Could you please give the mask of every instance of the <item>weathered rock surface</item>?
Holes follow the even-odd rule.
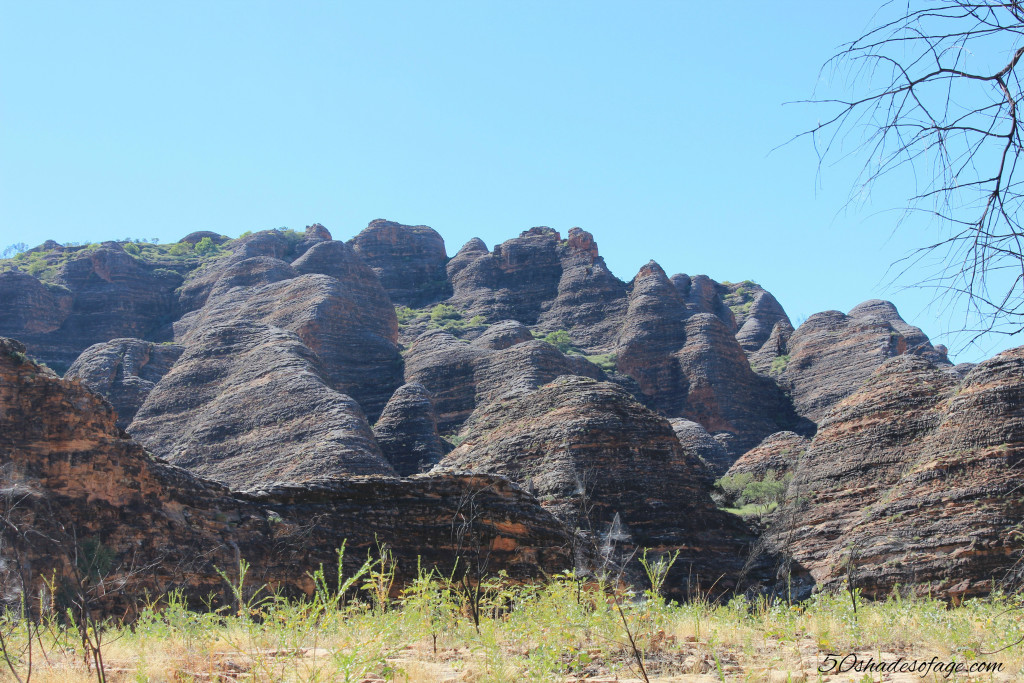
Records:
[[[318,358],[295,334],[282,329],[235,320],[220,326],[205,325],[189,336],[186,350],[168,374],[152,389],[128,430],[149,451],[193,472],[240,489],[280,481],[300,482],[323,476],[381,474],[394,476],[394,471],[381,454],[363,412],[353,398],[332,389]]]
[[[419,383],[405,384],[397,390],[388,402],[379,419],[373,427],[373,433],[383,455],[399,475],[405,477],[427,471],[437,464],[448,450],[440,437],[437,427],[437,418],[430,393]]]
[[[718,317],[703,312],[688,319],[685,326],[686,343],[675,356],[688,385],[683,416],[701,423],[709,432],[725,432],[732,435],[728,448],[734,458],[758,443],[766,436],[782,428],[798,426],[798,418],[787,398],[773,381],[755,374],[736,339]]]
[[[66,252],[72,255],[58,267],[52,284],[43,284],[27,273],[0,273],[0,291],[11,304],[0,317],[0,333],[23,340],[32,356],[40,359],[62,374],[82,350],[93,344],[121,337],[147,338],[171,320],[174,304],[174,290],[181,282],[181,277],[173,272],[155,267],[132,257],[117,243],[106,242],[100,247]]]
[[[803,580],[825,588],[837,586],[848,573],[867,596],[883,596],[898,584],[937,596],[953,598],[986,593],[1004,578],[1020,557],[1024,542],[1016,531],[1024,518],[1024,496],[1021,492],[1019,470],[1024,448],[1024,348],[1016,348],[978,365],[962,379],[950,368],[916,355],[901,355],[887,360],[851,395],[836,405],[823,421],[809,449],[797,465],[781,520],[772,537],[778,551],[791,555]]]
[[[332,387],[355,398],[371,420],[376,418],[395,389],[402,384],[402,363],[397,344],[397,321],[394,310],[376,276],[344,242],[323,241],[315,244],[291,264],[273,257],[254,257],[235,262],[221,269],[219,277],[210,287],[205,306],[175,322],[175,339],[189,346],[194,334],[235,324],[258,324],[274,326],[295,332],[319,358]]]
[[[729,293],[729,289],[705,275],[698,275],[691,277],[685,274],[672,275],[671,281],[685,301],[687,316],[702,313],[712,314],[719,318],[731,332],[735,332],[738,328],[734,314],[731,308],[727,305],[722,296]]]
[[[690,458],[695,458],[701,461],[707,470],[710,477],[717,478],[723,475],[729,468],[733,458],[723,446],[699,423],[681,418],[672,418],[669,422],[685,454]]]
[[[471,316],[480,314],[491,320],[515,319],[528,325],[536,324],[544,302],[556,299],[562,274],[562,268],[558,253],[560,234],[548,227],[536,227],[524,232],[518,237],[496,246],[493,253],[488,252],[483,242],[475,239],[465,245],[447,266],[447,274],[454,290],[450,303],[465,311]]]
[[[446,268],[448,260],[443,237],[427,225],[411,226],[381,219],[369,222],[369,226],[349,241],[353,249],[377,275],[393,304],[421,308],[447,298],[453,293],[447,279]]]
[[[459,340],[447,333],[437,330],[420,335],[405,357],[405,378],[407,382],[419,382],[432,393],[438,416],[438,426],[443,434],[457,430],[475,408],[509,395],[531,390],[562,375],[571,374],[604,379],[604,374],[598,367],[581,357],[564,355],[553,345],[537,340],[526,341],[498,350],[491,348],[492,340],[482,337],[471,343]]]
[[[226,246],[228,253],[221,257],[204,263],[190,273],[178,291],[176,312],[178,316],[197,310],[204,305],[211,291],[225,271],[241,261],[256,257],[267,257],[287,263],[293,257],[294,245],[278,230],[266,230],[236,239]]]
[[[742,455],[728,470],[727,475],[749,473],[761,480],[769,470],[774,471],[778,480],[790,472],[809,447],[810,440],[792,431],[782,431],[771,435],[755,447]]]
[[[168,372],[184,351],[184,347],[174,344],[158,344],[137,339],[125,338],[94,345],[83,351],[65,374],[65,378],[79,381],[108,400],[117,412],[117,427],[126,429],[152,389]]]
[[[901,321],[892,303],[872,299],[861,304],[845,315],[838,311],[828,311],[810,316],[790,337],[788,344],[788,360],[779,376],[780,382],[789,389],[798,412],[816,422],[823,418],[831,407],[854,392],[871,373],[888,358],[909,353],[947,364],[944,354],[933,348],[922,331]]]
[[[5,600],[16,602],[22,592],[39,595],[44,577],[73,586],[73,558],[89,552],[109,560],[104,594],[94,594],[94,608],[116,615],[135,608],[144,591],[156,596],[178,587],[195,603],[212,593],[230,601],[216,568],[237,568],[239,557],[251,562],[250,579],[287,595],[312,592],[310,573],[322,565],[333,584],[337,548],[346,543],[346,570],[350,573],[379,542],[396,552],[399,584],[415,576],[418,562],[450,572],[459,547],[480,544],[492,570],[504,569],[517,579],[537,578],[570,567],[569,538],[562,525],[528,495],[502,478],[483,475],[398,478],[365,477],[235,492],[152,458],[116,427],[112,408],[78,382],[65,381],[23,357],[24,345],[4,338],[0,343],[0,454],[2,487],[19,495],[0,497],[0,514],[11,523],[3,527],[0,584]],[[19,563],[31,569],[24,586],[11,569]],[[469,555],[460,558],[460,567],[481,559]],[[471,542],[458,537],[465,530]]]
[[[780,323],[791,326],[790,320],[782,307],[772,294],[754,283],[742,283],[728,286],[730,293],[724,297],[724,301],[734,313],[738,329],[735,335],[742,348],[749,352],[758,351],[772,335],[775,326]]]
[[[519,343],[533,340],[534,338],[527,326],[517,321],[511,320],[505,320],[491,325],[478,337],[472,341],[474,346],[496,350],[502,350]]]
[[[681,415],[685,406],[688,383],[674,355],[685,343],[687,310],[684,298],[659,265],[653,261],[641,268],[631,284],[625,321],[620,332],[617,349],[617,369],[635,379],[651,405],[666,415],[675,416]]]
[[[581,377],[562,377],[535,390],[478,409],[464,431],[464,441],[435,468],[436,472],[468,471],[501,474],[535,492],[542,504],[567,524],[593,534],[602,544],[650,548],[654,553],[682,550],[669,584],[674,594],[685,594],[687,578],[703,577],[705,588],[724,572],[726,584],[733,582],[740,563],[742,529],[737,517],[716,510],[705,488],[706,477],[700,460],[685,453],[667,421],[644,407],[615,385]]]
[[[752,368],[760,374],[768,376],[775,377],[782,373],[789,361],[788,348],[789,341],[794,331],[793,327],[786,319],[774,325],[770,335],[757,351],[750,353],[748,357]]]
[[[648,404],[668,416],[684,417],[698,422],[711,433],[728,433],[732,438],[722,440],[734,459],[769,434],[796,425],[798,419],[787,398],[771,380],[756,374],[728,325],[713,313],[695,312],[688,306],[679,277],[674,283],[655,262],[651,262],[641,269],[631,285],[629,305],[619,339],[617,368],[636,380]],[[699,298],[692,289],[689,296]],[[712,291],[709,285],[699,287]]]
[[[551,331],[562,329],[568,331],[576,345],[596,353],[612,351],[627,307],[626,284],[612,274],[599,254],[597,245],[591,233],[575,227],[569,230],[566,240],[559,243],[557,249],[561,270],[555,299],[544,304],[538,323],[540,328]]]

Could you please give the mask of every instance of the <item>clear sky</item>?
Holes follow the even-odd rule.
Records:
[[[872,22],[872,2],[340,2],[60,2],[0,0],[0,244],[158,237],[171,242],[196,229],[226,233],[323,223],[337,239],[348,239],[377,217],[434,227],[444,236],[450,254],[475,235],[492,246],[536,225],[592,231],[612,271],[627,282],[652,257],[670,273],[706,273],[717,280],[755,280],[774,293],[796,323],[819,310],[848,310],[869,297],[894,300],[904,317],[953,349],[953,360],[977,360],[1024,341],[997,336],[972,349],[941,333],[960,326],[963,314],[927,306],[933,293],[889,285],[888,266],[931,237],[923,225],[892,231],[905,187],[884,187],[856,210],[844,211],[855,170],[845,163],[818,171],[816,154],[807,140],[772,150],[825,115],[819,108],[782,103],[812,96],[822,62]]]

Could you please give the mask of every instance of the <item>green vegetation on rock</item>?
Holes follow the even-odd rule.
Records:
[[[778,375],[785,371],[786,368],[790,359],[790,354],[786,354],[775,357],[772,362],[770,368],[770,374],[774,375]]]
[[[789,473],[778,479],[774,470],[768,470],[762,479],[755,477],[753,473],[741,473],[723,476],[714,483],[714,490],[713,497],[720,506],[726,508],[742,508],[747,505],[764,506],[781,503],[784,498],[793,473]]]

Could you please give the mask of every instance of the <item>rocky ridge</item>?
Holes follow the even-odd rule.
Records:
[[[844,579],[851,580],[868,596],[882,597],[898,585],[953,598],[984,594],[1001,581],[1016,579],[1009,573],[1024,549],[1018,529],[1024,513],[1024,498],[1019,487],[1019,468],[1024,449],[1024,417],[1019,409],[1024,397],[1024,348],[1017,348],[977,365],[963,379],[948,366],[918,355],[901,355],[885,361],[859,389],[837,404],[827,416],[805,454],[797,460],[784,507],[770,537],[776,551],[793,559],[797,578],[820,589],[838,586]]]
[[[337,549],[346,543],[346,571],[351,572],[380,543],[395,551],[400,582],[415,576],[420,563],[450,571],[467,534],[487,555],[490,569],[505,569],[513,578],[530,579],[571,567],[570,540],[561,524],[537,505],[532,497],[499,477],[482,475],[418,477],[411,479],[356,477],[234,491],[152,458],[116,427],[112,406],[77,382],[64,380],[28,359],[20,342],[0,338],[0,447],[3,488],[18,495],[0,497],[0,515],[6,521],[0,567],[5,599],[17,601],[21,593],[39,594],[44,576],[90,596],[90,607],[108,614],[129,614],[145,591],[157,596],[179,587],[195,603],[212,594],[230,602],[218,566],[233,576],[240,557],[251,562],[250,578],[286,596],[312,593],[311,573],[323,565],[332,584]],[[87,555],[108,589],[98,594],[91,582],[79,586],[72,564]],[[10,568],[32,567],[24,584]],[[481,559],[470,554],[460,558],[463,567]]]

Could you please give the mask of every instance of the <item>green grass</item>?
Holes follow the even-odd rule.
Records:
[[[699,597],[684,605],[666,601],[651,587],[633,596],[609,583],[584,582],[569,571],[540,584],[520,584],[494,576],[481,582],[476,620],[469,605],[475,589],[425,569],[405,587],[395,590],[392,560],[385,549],[383,557],[369,561],[356,573],[333,582],[321,570],[310,575],[313,594],[301,600],[283,600],[246,576],[247,564],[223,574],[232,599],[230,607],[194,611],[175,593],[145,602],[131,625],[114,621],[91,624],[87,641],[100,644],[109,681],[255,680],[260,681],[355,681],[378,678],[390,681],[562,681],[591,677],[626,678],[667,677],[701,673],[728,680],[766,680],[770,672],[791,673],[794,680],[818,680],[816,670],[831,652],[910,659],[1003,664],[1002,675],[1011,678],[1024,672],[1024,652],[1020,645],[989,655],[1024,636],[1024,624],[1017,599],[1001,595],[969,600],[955,609],[936,599],[900,597],[897,591],[887,600],[852,602],[849,594],[822,594],[800,603],[738,596],[723,604]],[[0,615],[4,647],[0,666],[25,676],[30,659],[28,643],[32,639],[33,682],[98,680],[84,663],[87,654],[77,624],[45,608],[40,621],[30,622],[10,610]],[[647,572],[656,585],[667,563],[650,563]]]
[[[786,354],[775,357],[772,361],[770,368],[770,374],[774,375],[778,375],[785,371],[788,365],[790,358],[790,354]]]
[[[616,371],[617,365],[617,356],[613,353],[609,353],[607,354],[589,355],[585,357],[587,360],[601,368],[605,372],[612,372]]]

